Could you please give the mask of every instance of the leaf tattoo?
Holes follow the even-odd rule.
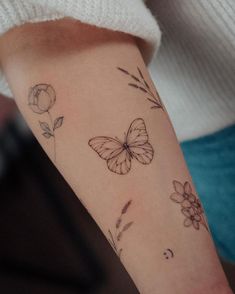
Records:
[[[59,117],[55,119],[53,129],[54,130],[62,126],[64,117]]]
[[[125,214],[126,213],[128,209],[131,204],[132,200],[129,200],[124,206],[121,212],[121,214]]]
[[[122,232],[123,232],[129,229],[130,227],[133,223],[133,221],[130,222],[125,225],[124,226],[122,230]]]
[[[53,121],[50,111],[51,107],[52,108],[56,101],[56,94],[54,89],[51,85],[47,84],[38,84],[30,88],[28,98],[28,105],[34,113],[41,114],[47,114],[49,118],[50,124],[50,126],[47,122],[41,121],[39,121],[40,128],[41,128],[43,132],[42,134],[46,139],[50,139],[52,136],[54,143],[54,161],[56,161],[56,145],[55,130],[61,127],[63,123],[64,117],[62,116],[58,117]]]
[[[123,233],[124,232],[130,228],[130,227],[133,223],[134,222],[130,222],[126,224],[125,224],[121,231],[119,232],[117,236],[117,240],[120,241]]]
[[[122,221],[122,215],[124,215],[127,211],[132,202],[132,200],[129,200],[124,206],[122,209],[120,217],[117,219],[116,224],[116,225],[117,230],[120,226]]]
[[[51,134],[51,131],[49,126],[48,123],[39,121],[40,126],[42,130],[46,132]]]
[[[53,136],[52,134],[48,132],[45,132],[41,134],[43,135],[43,136],[48,139]]]
[[[127,75],[132,78],[131,79],[135,81],[135,83],[133,82],[129,82],[128,85],[143,92],[146,96],[147,95],[146,99],[152,103],[152,104],[151,108],[154,109],[160,108],[161,109],[164,111],[162,102],[158,93],[155,87],[154,88],[154,92],[153,89],[152,91],[143,74],[139,67],[137,67],[137,72],[138,70],[139,77],[136,76],[130,73],[126,70],[120,67],[117,67],[117,69],[126,75]]]
[[[120,227],[122,219],[120,218],[119,217],[116,223],[116,228],[118,229]]]
[[[132,202],[132,200],[129,200],[123,207],[121,211],[121,213],[117,220],[115,226],[115,228],[114,235],[109,228],[108,233],[110,237],[108,240],[114,250],[118,256],[120,258],[121,258],[121,254],[123,250],[122,248],[118,248],[121,246],[119,244],[122,238],[124,232],[128,230],[132,225],[135,222],[131,221],[126,223],[122,226],[124,213],[125,214],[126,214]]]

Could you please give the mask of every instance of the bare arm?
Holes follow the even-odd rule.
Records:
[[[130,274],[141,293],[201,293],[230,293],[228,286],[214,249],[203,212],[167,114],[151,80],[134,38],[124,34],[100,29],[69,20],[32,25],[26,25],[8,32],[0,41],[0,56],[2,65],[19,108],[41,145],[79,198],[80,198],[104,233]]]

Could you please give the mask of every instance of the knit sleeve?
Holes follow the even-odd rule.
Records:
[[[15,26],[19,26],[29,22],[33,23],[70,17],[81,21],[82,22],[100,27],[131,34],[139,38],[138,46],[147,65],[156,53],[160,43],[161,34],[158,26],[156,20],[149,9],[145,5],[144,0],[0,0],[0,36]],[[0,68],[0,92],[5,95],[11,97],[12,95],[3,74]]]

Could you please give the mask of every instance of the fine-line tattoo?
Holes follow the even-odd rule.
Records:
[[[208,232],[209,230],[205,220],[204,213],[202,206],[199,199],[192,193],[192,188],[189,182],[187,182],[187,181],[183,184],[178,181],[174,180],[173,183],[174,188],[175,192],[170,195],[170,199],[176,203],[180,204],[181,206],[181,211],[182,213],[185,217],[184,222],[184,226],[187,227],[193,226],[196,230],[199,230],[200,226],[200,224],[205,227]]]
[[[151,102],[152,104],[151,108],[154,109],[159,108],[163,110],[164,111],[162,102],[161,101],[160,97],[155,87],[154,86],[154,90],[152,90],[143,75],[139,67],[137,67],[139,77],[128,72],[127,70],[120,67],[117,67],[118,71],[119,70],[123,73],[131,77],[135,82],[132,82],[128,83],[128,85],[145,93],[147,100]]]
[[[56,143],[55,130],[61,127],[62,126],[64,117],[62,116],[57,117],[54,121],[51,115],[50,110],[55,103],[56,101],[56,95],[55,91],[51,85],[47,84],[38,84],[33,87],[30,88],[28,98],[28,104],[32,111],[38,114],[47,114],[49,118],[50,126],[47,122],[41,121],[39,121],[39,123],[40,127],[43,131],[42,135],[46,138],[48,139],[52,137],[53,138],[54,150],[54,161],[56,161]]]
[[[132,202],[132,200],[129,200],[124,206],[122,209],[121,213],[117,220],[115,224],[115,230],[113,234],[109,228],[108,232],[109,236],[108,240],[114,250],[118,256],[120,258],[121,258],[121,254],[123,250],[123,248],[120,248],[120,242],[124,233],[125,232],[132,226],[133,222],[133,221],[128,222],[124,224],[123,223],[123,217],[127,212]]]
[[[154,151],[152,145],[148,141],[149,139],[144,120],[141,118],[136,118],[131,124],[126,134],[124,134],[124,142],[123,142],[117,138],[113,138],[104,136],[95,137],[89,140],[88,144],[102,159],[106,160],[107,166],[109,170],[120,175],[125,175],[130,171],[131,167],[131,161],[134,157],[140,163],[145,165],[150,164],[152,160],[154,155]]]
[[[175,257],[174,256],[174,255],[173,251],[169,248],[167,248],[164,252],[163,254],[166,260],[167,259]]]

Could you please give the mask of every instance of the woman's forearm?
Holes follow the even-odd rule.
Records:
[[[218,261],[203,212],[167,114],[151,80],[135,41],[132,37],[124,34],[100,29],[69,20],[33,25],[27,25],[9,32],[0,41],[0,53],[2,66],[19,108],[39,142],[76,194],[82,201],[108,239],[111,245],[127,269],[141,293],[201,293],[230,293],[222,269]]]

